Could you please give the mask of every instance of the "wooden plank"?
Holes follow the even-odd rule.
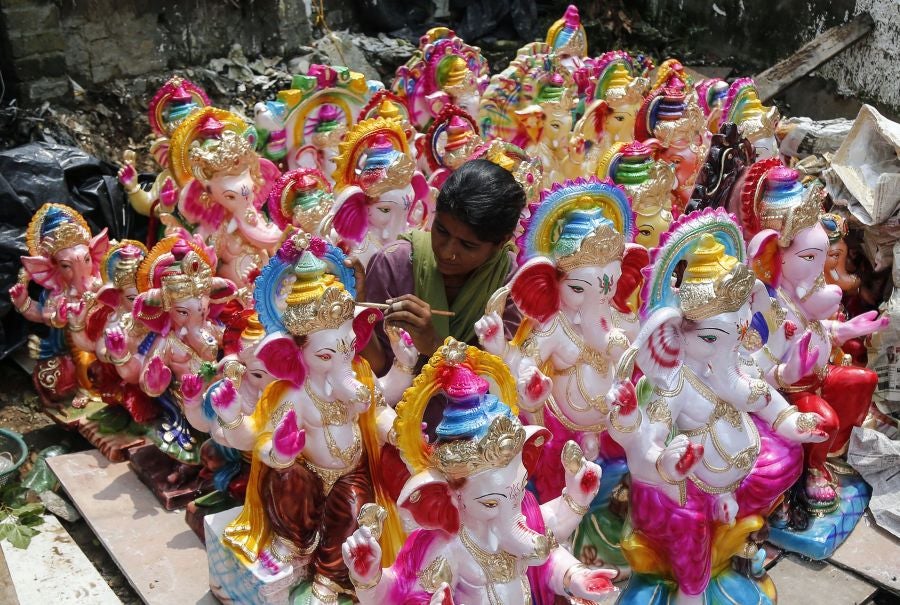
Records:
[[[90,603],[100,605],[122,605],[120,600],[53,514],[44,516],[44,523],[36,528],[41,531],[32,540],[27,549],[18,549],[5,541],[0,542],[16,597],[21,604],[53,603]]]
[[[92,450],[49,458],[48,463],[73,502],[134,589],[146,603],[164,605],[175,603],[196,604],[218,603],[209,591],[207,558],[202,544],[184,521],[184,511],[165,511],[150,492],[130,470],[127,463],[110,463],[99,451]]]
[[[871,31],[875,22],[869,13],[864,11],[845,24],[827,30],[803,46],[791,56],[757,75],[754,78],[762,102],[769,100],[786,88],[812,71],[817,67],[855,43]]]

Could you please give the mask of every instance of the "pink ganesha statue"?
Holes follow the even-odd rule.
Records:
[[[94,344],[85,332],[88,315],[96,303],[96,293],[102,283],[100,276],[101,262],[109,247],[106,229],[92,238],[87,221],[76,211],[59,203],[45,203],[33,216],[26,230],[27,255],[20,258],[24,267],[19,282],[9,289],[10,297],[18,312],[30,321],[46,324],[54,329],[48,338],[39,340],[33,337],[30,346],[32,356],[39,360],[34,372],[35,384],[45,404],[60,401],[70,395],[77,385],[82,389],[76,400],[77,406],[86,403],[90,386],[86,372],[91,361]],[[31,279],[44,288],[39,301],[31,300],[26,286]]]
[[[286,230],[290,224],[308,234],[321,236],[323,225],[334,204],[334,198],[331,183],[321,171],[311,168],[300,168],[284,173],[275,184],[270,194],[267,207],[273,222],[279,229]]]
[[[814,412],[824,419],[820,428],[828,435],[826,440],[805,445],[805,504],[809,511],[820,515],[836,511],[840,500],[834,475],[826,463],[829,456],[841,453],[848,442],[852,428],[865,420],[878,379],[875,372],[866,368],[836,365],[830,362],[831,351],[851,339],[871,334],[887,326],[888,318],[876,318],[876,312],[868,312],[847,321],[835,319],[842,297],[840,286],[826,284],[824,271],[829,249],[828,235],[820,222],[822,190],[816,186],[805,190],[798,180],[799,174],[773,158],[756,163],[750,168],[743,190],[743,218],[746,232],[753,236],[748,248],[755,272],[769,289],[770,302],[760,308],[762,321],[754,324],[766,338],[756,339],[754,356],[772,385],[779,389],[791,403],[803,412]],[[785,361],[804,337],[810,339],[816,353],[808,372],[796,372],[785,366]]]
[[[559,495],[564,479],[554,462],[568,439],[580,444],[589,460],[596,460],[600,453],[600,432],[604,430],[607,407],[604,394],[613,386],[616,364],[639,330],[636,314],[629,308],[629,300],[641,282],[641,270],[647,263],[647,250],[633,243],[634,221],[626,195],[620,187],[593,179],[581,179],[557,185],[543,194],[541,204],[532,204],[532,213],[518,242],[522,263],[507,289],[498,291],[482,319],[475,325],[481,344],[489,352],[500,355],[516,375],[528,380],[520,405],[529,421],[547,427],[554,438],[543,448],[546,454],[533,479],[540,502],[547,501]],[[497,305],[508,291],[525,318],[512,342],[505,343]],[[546,396],[552,378],[552,391]]]
[[[375,118],[358,123],[350,132],[342,143],[335,173],[336,198],[331,223],[335,233],[332,240],[350,249],[365,267],[372,256],[387,244],[393,242],[403,232],[417,226],[433,213],[434,193],[423,176],[415,167],[415,162],[410,154],[407,138],[398,119]]]
[[[555,463],[564,471],[566,488],[559,497],[539,507],[526,486],[549,435],[542,427],[523,425],[516,416],[515,404],[509,405],[502,400],[515,401],[515,380],[499,358],[449,338],[430,360],[398,406],[394,428],[402,454],[414,474],[401,491],[398,504],[410,514],[419,527],[409,535],[394,564],[383,568],[378,515],[364,509],[359,528],[343,544],[342,552],[360,603],[364,605],[382,603],[464,603],[468,605],[551,605],[558,595],[579,599],[602,599],[615,592],[610,581],[612,570],[586,568],[558,543],[572,533],[598,488],[600,467],[585,460],[578,446],[570,442]],[[438,393],[448,398],[433,444],[423,435],[421,423],[427,403]],[[487,377],[495,383],[502,398],[490,393]]]
[[[751,302],[768,298],[767,291],[744,262],[744,243],[737,223],[722,210],[707,210],[680,217],[652,252],[643,294],[645,324],[619,368],[621,379],[630,378],[634,359],[644,375],[634,389],[628,381],[620,384],[607,421],[611,436],[624,447],[631,475],[630,506],[631,530],[622,538],[622,548],[634,572],[620,602],[626,604],[774,603],[774,587],[761,570],[765,553],[758,549],[754,534],[764,526],[766,517],[803,470],[800,443],[820,442],[826,438],[821,415],[800,412],[765,381],[762,370],[742,350],[752,317]],[[792,372],[805,371],[813,361],[805,337],[786,363]],[[731,569],[732,556],[751,561],[756,578],[747,578]],[[671,285],[677,267],[687,261],[679,287]]]
[[[207,395],[228,430],[254,433],[251,468],[244,510],[221,534],[221,540],[238,558],[244,574],[251,574],[262,584],[288,579],[297,584],[292,599],[316,605],[338,603],[338,595],[352,595],[352,587],[341,554],[341,543],[357,529],[357,516],[364,503],[376,503],[394,511],[378,466],[386,444],[395,441],[392,430],[395,413],[388,403],[395,403],[412,381],[412,368],[419,355],[409,338],[401,334],[391,340],[397,361],[388,374],[378,380],[360,355],[381,312],[368,308],[357,313],[352,296],[334,274],[326,273],[329,248],[323,240],[298,234],[286,241],[261,275],[254,291],[260,320],[269,334],[255,352],[267,371],[276,379],[266,388],[252,413],[225,418],[223,402],[230,397],[227,386]],[[386,561],[392,561],[404,534],[395,513],[388,518]],[[212,579],[229,599],[229,572]]]

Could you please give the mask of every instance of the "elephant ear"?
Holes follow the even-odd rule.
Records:
[[[196,179],[192,179],[181,191],[178,202],[178,209],[185,220],[192,225],[204,224],[214,228],[218,228],[224,217],[224,208],[209,197],[203,183]]]
[[[747,248],[752,268],[758,279],[768,286],[778,287],[781,277],[782,251],[778,244],[778,232],[770,229],[766,229],[759,232],[752,238]]]
[[[58,271],[50,257],[36,256],[23,256],[21,259],[22,264],[32,279],[44,288],[52,292],[58,290],[60,286],[58,282]]]
[[[621,273],[613,300],[613,306],[619,311],[626,314],[638,311],[630,308],[630,300],[635,291],[640,291],[644,280],[642,271],[649,263],[649,250],[638,244],[627,244],[624,253],[621,265]]]
[[[292,337],[286,336],[280,338],[276,338],[264,344],[257,352],[257,356],[263,363],[265,367],[276,379],[288,381],[298,387],[304,383],[307,373],[307,369],[303,361],[300,349]]]
[[[210,315],[216,319],[223,310],[226,304],[233,299],[237,292],[237,287],[231,280],[219,277],[214,277],[211,281],[209,300],[210,302]]]
[[[355,348],[358,355],[365,348],[371,339],[376,323],[383,319],[383,315],[380,310],[372,308],[362,308],[358,307],[359,312],[355,316],[353,320],[353,330],[356,336],[356,344]]]
[[[418,525],[426,529],[440,529],[452,535],[456,534],[461,529],[459,511],[455,504],[455,499],[445,478],[437,472],[428,469],[411,477],[404,486],[397,501],[399,506],[409,511]]]
[[[670,388],[669,379],[673,374],[673,370],[681,364],[682,352],[682,333],[681,326],[683,319],[679,310],[671,307],[663,307],[650,315],[641,330],[632,348],[635,352],[635,361],[642,372],[654,386],[661,388]]]
[[[103,337],[103,332],[109,317],[115,311],[115,307],[104,303],[94,307],[88,314],[86,321],[85,333],[90,340],[96,341]]]
[[[105,284],[96,292],[96,300],[106,307],[115,309],[120,303],[122,298],[122,294],[116,287],[111,284]]]
[[[164,311],[162,307],[162,292],[158,289],[151,289],[146,292],[139,294],[134,301],[133,310],[133,317],[139,321],[151,331],[160,334],[166,334],[170,326],[170,319],[169,314]]]
[[[524,315],[537,321],[544,323],[560,310],[559,274],[553,263],[545,257],[536,257],[527,261],[516,273],[512,278],[510,294],[514,302]]]
[[[268,199],[269,195],[280,177],[281,173],[277,166],[271,161],[267,159],[261,158],[259,163],[261,176],[263,182],[256,194],[254,200],[254,206],[257,210],[261,209]]]
[[[528,474],[530,477],[536,471],[545,446],[552,437],[551,433],[543,427],[532,425],[525,426],[526,438],[522,451],[522,460]]]
[[[362,242],[366,235],[369,223],[367,198],[364,192],[358,186],[349,186],[342,190],[336,199],[335,206],[337,207],[332,225],[334,229],[341,238],[358,244]]]
[[[108,229],[104,228],[101,232],[90,240],[89,249],[93,264],[93,271],[95,275],[99,275],[103,259],[109,249]]]

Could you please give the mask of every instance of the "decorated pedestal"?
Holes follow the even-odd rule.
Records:
[[[769,542],[783,549],[798,553],[815,560],[823,560],[831,556],[853,530],[866,509],[872,494],[871,488],[858,474],[835,474],[839,485],[839,501],[837,510],[820,516],[812,514],[809,518],[809,525],[804,531],[793,530],[786,522],[775,517],[770,518],[770,527]]]
[[[211,481],[202,479],[199,475],[201,469],[200,465],[190,465],[182,463],[164,453],[155,445],[150,444],[131,450],[129,465],[138,477],[151,491],[155,495],[166,510],[172,510],[186,506],[190,502],[212,489]]]

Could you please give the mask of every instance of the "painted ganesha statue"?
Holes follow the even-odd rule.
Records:
[[[238,517],[225,528],[220,539],[239,560],[244,573],[251,573],[264,584],[288,579],[296,602],[315,604],[335,603],[354,593],[341,554],[341,543],[357,529],[357,516],[364,504],[376,502],[390,511],[394,509],[379,471],[380,453],[386,442],[395,440],[390,431],[395,414],[386,402],[396,402],[412,381],[411,369],[419,354],[405,338],[392,341],[398,362],[386,376],[378,380],[358,353],[364,347],[381,312],[370,308],[356,313],[353,296],[333,274],[327,273],[325,241],[298,235],[288,240],[268,265],[255,288],[259,316],[269,335],[255,353],[275,380],[266,388],[251,414],[240,415],[228,422],[255,434],[246,502]],[[404,534],[395,514],[391,513],[386,530],[385,564],[392,562]],[[212,581],[227,591],[231,581],[227,572]]]
[[[408,538],[392,566],[382,567],[378,523],[362,523],[341,548],[360,603],[464,603],[474,605],[554,604],[557,595],[578,599],[600,600],[611,594],[613,570],[587,568],[559,545],[575,528],[598,487],[600,468],[586,460],[575,443],[569,443],[562,458],[554,457],[566,476],[566,492],[540,507],[525,487],[549,435],[542,427],[521,424],[514,408],[502,400],[515,401],[515,381],[500,359],[449,338],[433,356],[399,404],[395,426],[402,455],[414,473],[401,492],[398,502],[420,526]],[[428,443],[421,429],[423,413],[433,395],[444,394],[448,403],[437,427],[435,443]],[[496,384],[500,397],[489,392],[488,377]]]
[[[816,524],[849,523],[840,519],[846,514],[859,515],[845,510],[850,505],[842,501],[838,481],[829,463],[829,456],[839,455],[847,445],[853,425],[858,426],[866,417],[877,382],[876,372],[866,368],[840,365],[831,362],[832,352],[851,339],[872,334],[888,325],[888,318],[878,318],[876,312],[867,312],[844,322],[836,317],[843,293],[839,286],[826,284],[824,272],[830,245],[828,234],[821,221],[823,192],[817,187],[803,188],[797,172],[782,165],[779,160],[772,158],[755,163],[750,169],[742,191],[743,218],[746,231],[753,236],[748,247],[754,270],[768,288],[769,297],[754,324],[763,338],[757,339],[754,356],[771,384],[780,390],[791,403],[803,412],[816,413],[824,419],[821,427],[827,434],[827,440],[805,445],[805,479],[800,504],[792,514],[794,529],[805,530],[807,524],[803,509],[820,517]],[[797,541],[786,535],[790,547],[813,557],[825,558],[840,542],[815,538],[816,531]],[[809,371],[798,373],[785,366],[785,361],[805,338],[809,338],[815,354]]]
[[[762,371],[741,347],[749,332],[752,300],[767,299],[766,289],[745,263],[744,243],[734,219],[719,209],[684,216],[676,222],[652,252],[643,294],[645,324],[620,366],[620,378],[630,377],[633,360],[644,374],[634,389],[626,382],[617,389],[608,420],[610,434],[624,447],[631,475],[630,502],[630,531],[622,538],[622,548],[634,572],[622,596],[621,603],[774,603],[774,588],[761,569],[763,555],[753,538],[780,497],[802,473],[801,443],[820,442],[826,438],[818,414],[798,411],[765,381]],[[787,362],[793,371],[804,371],[811,362],[807,338]],[[749,579],[731,569],[732,556],[751,561],[751,570],[760,576]],[[677,289],[671,285],[677,267],[686,263]]]

